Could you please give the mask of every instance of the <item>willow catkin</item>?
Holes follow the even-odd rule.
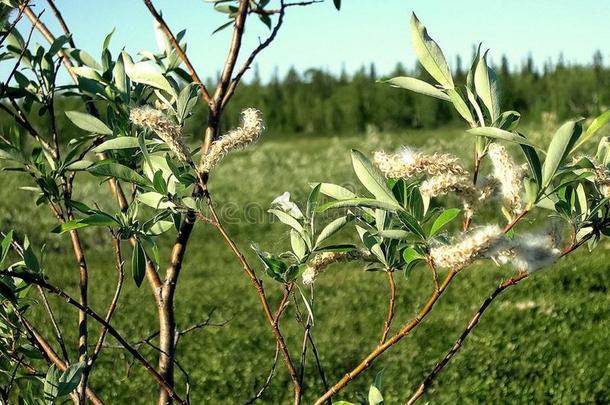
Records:
[[[599,190],[603,197],[610,197],[610,170],[605,166],[593,160],[594,168],[593,173],[595,177],[595,182],[599,189]]]
[[[460,270],[491,249],[495,249],[497,245],[503,243],[505,237],[500,227],[496,225],[489,225],[487,226],[473,230],[463,236],[461,240],[453,244],[441,245],[434,247],[430,249],[430,255],[434,263],[438,267]]]
[[[464,175],[468,174],[466,170],[458,163],[458,159],[454,156],[449,154],[436,154],[429,155],[417,152],[409,148],[403,148],[402,151],[396,154],[389,154],[379,151],[374,154],[374,163],[387,178],[407,178],[415,175],[424,173],[433,176],[441,174]]]
[[[503,146],[497,143],[493,143],[489,146],[488,153],[493,165],[493,174],[499,181],[501,185],[501,190],[505,206],[514,214],[519,212],[523,209],[521,195],[523,191],[522,181],[523,175],[523,169],[514,163]]]
[[[552,264],[560,257],[561,251],[559,248],[561,242],[559,230],[558,226],[553,226],[546,231],[530,233],[518,236],[510,242],[510,246],[499,250],[499,251],[491,256],[497,264],[509,264],[518,270],[530,273],[536,270],[547,267]]]
[[[261,133],[265,128],[261,112],[253,108],[249,108],[242,111],[242,125],[232,130],[218,139],[217,141],[213,142],[207,155],[203,157],[200,167],[201,172],[209,172],[230,152],[234,150],[243,149],[257,140]]]
[[[458,196],[463,201],[466,216],[471,217],[479,199],[480,194],[466,175],[456,175],[448,173],[444,173],[432,177],[423,182],[420,187],[421,194],[425,197],[437,197],[452,193]]]
[[[162,112],[147,106],[132,109],[130,113],[130,121],[136,125],[149,130],[155,132],[167,146],[176,156],[180,160],[187,163],[192,163],[190,152],[186,145],[182,142],[182,129],[176,125]]]
[[[315,255],[310,261],[306,269],[302,275],[303,284],[308,285],[313,284],[317,276],[325,270],[331,264],[342,262],[348,262],[358,260],[369,260],[373,257],[368,251],[362,250],[354,250],[347,252],[326,252]]]

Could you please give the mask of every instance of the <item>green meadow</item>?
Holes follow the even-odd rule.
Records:
[[[453,361],[445,368],[421,403],[445,404],[610,403],[610,271],[609,241],[605,241],[592,255],[579,251],[503,293],[494,303]],[[392,151],[406,144],[426,151],[450,151],[462,157],[468,166],[472,150],[472,137],[459,130],[450,128],[336,137],[300,135],[266,137],[246,151],[230,155],[213,174],[210,189],[229,231],[257,269],[275,308],[282,293],[279,285],[265,275],[249,246],[253,241],[268,251],[280,252],[289,245],[284,226],[273,222],[265,212],[274,197],[288,190],[297,203],[304,203],[311,182],[322,181],[357,185],[349,157],[350,147],[369,153],[379,149]],[[176,315],[180,330],[203,320],[213,311],[211,322],[225,325],[200,328],[180,338],[177,361],[188,371],[192,404],[242,404],[256,393],[270,371],[276,346],[252,285],[213,227],[199,223],[191,240],[177,291]],[[434,364],[446,353],[481,303],[512,271],[488,262],[460,273],[428,318],[411,334],[394,347],[335,398],[355,401],[358,395],[366,392],[375,375],[383,370],[382,390],[387,404],[403,404]],[[331,266],[316,282],[313,335],[327,379],[334,384],[377,344],[386,315],[388,287],[384,273],[365,272],[359,264]],[[51,213],[36,209],[34,193],[17,189],[30,184],[27,177],[4,172],[0,178],[0,220],[3,228],[25,231],[37,247],[45,245],[44,268],[51,281],[76,294],[79,275],[66,237],[48,233],[54,224]],[[147,373],[109,338],[91,378],[91,387],[109,404],[152,404],[156,397]],[[108,232],[91,228],[82,231],[90,270],[90,303],[97,310],[104,313],[114,291],[115,273]],[[154,299],[146,282],[138,290],[128,277],[113,325],[135,342],[157,330]],[[428,270],[417,266],[407,278],[398,273],[395,329],[412,318],[434,288]],[[61,300],[49,298],[71,349],[71,358],[76,358],[77,312]],[[279,361],[273,380],[259,403],[275,404],[291,402],[290,378]],[[295,306],[290,305],[281,323],[289,346],[296,358],[302,342],[302,328],[295,320]],[[90,200],[107,201],[109,188],[90,175],[78,174],[79,192]],[[307,360],[304,403],[312,403],[324,390],[311,355]],[[53,340],[52,327],[43,313],[29,312],[49,340]],[[488,206],[483,219],[474,224],[503,219]],[[152,347],[141,346],[142,353],[154,363],[157,355]],[[185,377],[176,370],[180,393],[184,391]],[[538,127],[535,137],[549,136],[553,133]],[[129,258],[130,248],[125,244],[125,256]],[[160,251],[167,263],[168,251]]]

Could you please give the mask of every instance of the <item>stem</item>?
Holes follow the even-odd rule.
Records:
[[[245,273],[247,274],[256,290],[266,318],[271,328],[281,352],[285,365],[293,384],[295,404],[299,404],[301,387],[299,381],[299,379],[282,334],[279,328],[279,323],[276,319],[271,311],[269,304],[267,300],[262,281],[258,279],[255,273],[235,243],[227,233],[223,226],[220,222],[211,200],[208,200],[208,206],[212,215],[212,222],[223,238],[228,246],[242,266]]]
[[[117,281],[115,293],[109,306],[104,320],[109,323],[116,309],[124,281],[124,262],[122,258],[120,241],[117,237],[113,235],[113,245],[115,257],[115,265],[117,273]],[[89,363],[89,368],[92,368],[95,361],[101,351],[107,332],[107,327],[102,326],[94,351]]]
[[[183,401],[169,384],[139,352],[139,351],[130,345],[115,328],[103,319],[102,317],[89,307],[85,307],[61,289],[48,283],[37,276],[27,273],[16,272],[9,270],[4,270],[3,274],[10,277],[14,277],[39,286],[63,299],[69,304],[84,312],[107,329],[108,333],[116,339],[146,370],[155,380],[158,384],[166,390],[171,398],[184,405],[188,405],[184,400]]]
[[[388,305],[388,313],[386,321],[385,321],[381,339],[379,344],[383,344],[386,341],[392,322],[394,315],[394,309],[395,301],[396,289],[393,272],[391,271],[386,271],[390,287],[390,297]]]
[[[444,367],[461,348],[465,340],[470,333],[477,325],[482,316],[485,311],[497,296],[509,287],[517,284],[522,280],[528,277],[528,273],[523,272],[514,277],[504,281],[493,292],[490,296],[489,295],[469,322],[467,326],[451,348],[442,360],[438,362],[428,376],[424,380],[407,402],[407,405],[412,405],[419,399]]]
[[[321,405],[331,398],[351,381],[371,366],[375,359],[376,359],[387,350],[406,336],[426,317],[442,294],[447,288],[459,271],[453,269],[449,271],[438,290],[433,292],[426,303],[419,312],[417,316],[405,325],[395,334],[383,344],[379,344],[375,349],[352,370],[349,372],[315,402],[314,405]]]

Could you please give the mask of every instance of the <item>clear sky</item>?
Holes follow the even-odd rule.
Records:
[[[455,55],[464,56],[464,66],[468,66],[473,44],[483,40],[485,46],[491,48],[491,59],[497,61],[505,53],[512,65],[520,64],[531,53],[538,65],[550,58],[556,61],[559,54],[563,53],[566,62],[590,63],[594,50],[601,49],[606,65],[610,59],[610,0],[343,0],[342,10],[337,13],[330,0],[325,2],[306,7],[292,7],[287,13],[284,25],[276,40],[257,60],[261,77],[268,78],[277,66],[281,75],[292,66],[302,71],[310,67],[321,67],[338,73],[344,65],[348,73],[374,61],[380,74],[389,73],[399,61],[410,67],[415,63],[408,26],[410,13],[414,11],[444,51],[451,65],[455,65]],[[132,54],[142,49],[157,50],[152,19],[141,0],[55,0],[74,34],[77,45],[98,58],[104,35],[116,27],[111,49],[115,52],[124,47]],[[214,35],[212,31],[226,20],[225,16],[213,10],[212,5],[201,0],[152,0],[175,32],[187,28],[188,54],[203,77],[214,76],[221,68],[230,36],[229,29]],[[257,45],[259,36],[264,39],[269,32],[265,26],[253,17],[248,26],[243,50],[248,51]],[[48,10],[42,18],[55,31],[59,30]],[[39,10],[46,4],[43,0],[37,0]],[[280,1],[272,0],[271,6]]]

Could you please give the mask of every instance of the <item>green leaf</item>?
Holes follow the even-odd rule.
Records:
[[[314,245],[318,246],[319,244],[333,235],[341,229],[349,222],[353,219],[353,216],[343,216],[334,220],[324,227],[318,236]]]
[[[126,58],[124,59],[125,65],[125,71],[127,75],[133,82],[140,83],[168,92],[171,96],[177,97],[174,89],[169,82],[152,64],[145,62],[131,63]]]
[[[165,195],[155,192],[145,192],[143,193],[139,193],[136,198],[139,201],[146,205],[156,209],[165,209],[170,208],[176,205],[169,201],[168,202]]]
[[[383,238],[400,240],[407,239],[411,234],[410,232],[398,229],[387,229],[383,230],[380,230],[375,234]]]
[[[58,395],[59,384],[60,372],[55,366],[56,365],[51,365],[48,370],[44,380],[43,393],[44,399],[47,404],[52,404]]]
[[[318,207],[317,212],[323,212],[331,208],[359,207],[376,208],[392,211],[401,210],[402,208],[398,205],[381,201],[379,200],[368,198],[353,198],[355,199],[341,200],[333,201],[322,205]]]
[[[506,111],[502,113],[494,123],[493,126],[507,131],[511,131],[515,130],[519,123],[520,122],[521,114],[516,111]]]
[[[411,31],[414,48],[417,58],[426,71],[440,84],[447,89],[452,89],[454,85],[449,67],[443,54],[440,48],[437,44],[428,34],[426,29],[413,12],[411,19]]]
[[[425,234],[423,230],[417,220],[413,216],[406,212],[398,212],[398,216],[400,220],[405,226],[409,230],[418,236],[422,239],[426,239]]]
[[[133,249],[132,258],[132,276],[134,280],[137,287],[141,286],[145,274],[146,262],[146,255],[144,250],[139,241],[138,240]]]
[[[70,394],[77,386],[79,382],[84,368],[86,364],[85,362],[80,362],[68,366],[58,379],[58,389],[57,396],[60,397]]]
[[[11,231],[7,232],[0,245],[0,267],[1,267],[5,260],[10,250],[12,242],[13,242],[13,230],[9,230]]]
[[[468,106],[465,102],[460,94],[454,89],[448,89],[447,92],[448,95],[455,108],[462,117],[472,126],[476,125],[475,120]]]
[[[461,210],[457,208],[452,208],[444,211],[437,217],[433,224],[431,228],[429,237],[431,238],[433,237],[448,224],[458,216]]]
[[[314,187],[319,184],[321,193],[335,199],[340,200],[344,200],[357,198],[357,195],[352,192],[346,188],[335,184],[329,183],[317,183],[315,184],[310,184],[311,187]]]
[[[308,197],[306,209],[306,216],[311,220],[312,220],[315,210],[319,202],[321,184],[318,184],[313,188]]]
[[[576,144],[570,153],[572,153],[597,133],[597,131],[607,124],[610,120],[610,111],[606,111],[594,119],[594,120],[589,126],[581,138]]]
[[[85,65],[89,67],[94,69],[101,70],[102,68],[96,60],[89,54],[81,49],[76,49],[72,48],[66,50],[66,53],[72,58],[79,64]]]
[[[535,149],[528,145],[520,145],[525,155],[527,160],[534,179],[539,187],[541,186],[542,182],[542,172],[541,163],[537,153],[536,153]]]
[[[450,97],[442,91],[436,87],[424,81],[415,78],[402,76],[393,78],[383,81],[383,83],[387,83],[394,87],[406,89],[417,93],[437,98],[446,101],[450,101]]]
[[[341,6],[341,0],[333,0],[334,5],[337,10],[340,10]]]
[[[504,140],[509,142],[516,143],[522,145],[528,145],[537,149],[543,150],[541,147],[530,141],[526,138],[518,134],[493,127],[478,127],[476,128],[472,128],[466,131],[467,132],[474,135]]]
[[[150,182],[133,170],[126,166],[107,160],[97,162],[97,163],[87,169],[87,171],[95,175],[100,176],[112,177],[139,185],[144,186],[149,186]]]
[[[486,57],[488,56],[486,51],[479,60],[475,71],[474,80],[477,95],[479,96],[488,110],[492,121],[496,121],[500,113],[500,93],[499,84],[495,73],[493,69],[487,65]]]
[[[66,232],[82,228],[93,226],[102,226],[115,227],[120,224],[111,216],[107,214],[100,213],[96,213],[85,218],[67,221],[53,228],[51,232],[56,233],[62,234]]]
[[[305,242],[302,237],[298,232],[291,228],[290,232],[290,236],[291,246],[293,251],[299,260],[302,260],[305,256],[307,251],[307,247]]]
[[[546,189],[551,182],[555,174],[566,157],[582,133],[582,125],[580,121],[572,120],[562,125],[557,131],[553,137],[549,145],[546,158],[542,167],[542,190]]]
[[[89,114],[76,111],[66,111],[65,113],[72,123],[73,123],[78,127],[88,132],[103,135],[112,135],[113,133],[111,129],[106,126],[107,125],[97,118]]]
[[[371,405],[382,405],[384,402],[384,400],[380,390],[376,386],[372,385],[371,385],[369,390],[368,397],[368,404]]]
[[[82,66],[78,67],[74,67],[70,69],[78,76],[93,80],[97,82],[103,82],[103,79],[101,75],[95,70],[89,67],[85,66]]]
[[[282,211],[275,209],[269,209],[268,212],[274,215],[283,223],[289,226],[299,233],[303,236],[304,230],[301,224],[294,218],[288,214]]]
[[[364,186],[370,192],[379,200],[386,203],[396,205],[394,206],[399,207],[399,205],[392,192],[388,187],[385,179],[376,167],[374,167],[368,159],[360,152],[352,148],[351,153],[352,163],[356,175]]]
[[[356,249],[356,246],[352,244],[334,244],[332,245],[328,245],[320,247],[318,247],[314,250],[317,252],[348,252],[353,250]]]
[[[155,235],[160,235],[172,229],[174,224],[173,221],[163,220],[159,221],[158,221],[153,225],[152,225],[148,231],[150,234]]]
[[[115,138],[104,142],[93,149],[92,148],[92,152],[97,153],[103,152],[109,150],[114,150],[135,148],[139,148],[139,142],[137,137],[124,136],[122,137]],[[153,141],[146,141],[148,145],[158,143]]]
[[[417,260],[423,259],[423,257],[416,249],[409,247],[403,251],[403,258],[407,264]]]
[[[26,235],[23,243],[24,253],[23,251],[24,260],[26,267],[31,271],[35,273],[40,273],[40,265],[38,260],[30,244],[29,240]]]

